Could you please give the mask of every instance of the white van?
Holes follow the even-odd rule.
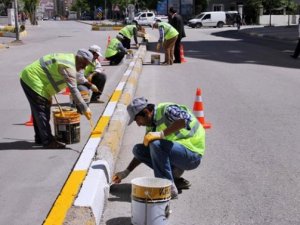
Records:
[[[188,21],[188,26],[189,26],[193,28],[208,27],[224,27],[222,26],[226,24],[226,16],[224,11],[214,11],[210,12],[204,12],[196,16],[195,18]]]

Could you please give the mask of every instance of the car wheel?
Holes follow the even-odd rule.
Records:
[[[201,23],[197,23],[195,27],[197,28],[201,28],[202,26],[202,24]]]
[[[222,28],[224,24],[223,22],[218,22],[217,26],[218,28]]]

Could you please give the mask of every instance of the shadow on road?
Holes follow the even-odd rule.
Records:
[[[129,217],[117,217],[119,218],[114,218],[107,221],[106,224],[107,225],[131,225],[131,218]]]
[[[214,40],[192,41],[181,40],[184,47],[184,58],[192,58],[216,61],[234,64],[253,64],[279,67],[296,68],[300,68],[299,60],[292,59],[289,55],[294,51],[295,44],[292,42],[277,40],[270,40],[263,38],[258,38],[237,32],[236,30],[232,30],[228,31],[223,31],[212,33],[213,36],[226,38],[226,40]],[[156,52],[156,43],[148,43],[148,51]],[[159,53],[163,53],[162,49]]]
[[[114,196],[115,197],[110,197],[109,196],[108,201],[114,201],[127,202],[131,202],[131,184],[125,183],[123,184],[115,184],[111,185],[110,190],[110,194]]]

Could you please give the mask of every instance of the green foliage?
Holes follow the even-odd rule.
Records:
[[[39,3],[39,0],[22,0],[24,4],[24,10],[29,16],[30,21],[32,25],[37,25],[36,14],[36,9]]]
[[[90,11],[89,1],[87,0],[77,0],[73,2],[71,9],[73,11],[81,12],[84,11]]]

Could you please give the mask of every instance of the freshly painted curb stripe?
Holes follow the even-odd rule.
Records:
[[[67,213],[78,194],[85,178],[86,178],[87,172],[100,142],[105,129],[107,127],[111,117],[113,114],[117,104],[120,98],[125,85],[125,83],[121,81],[118,85],[109,102],[103,114],[98,121],[98,122],[82,152],[74,168],[64,186],[60,194],[55,202],[46,219],[44,225],[53,224],[57,225],[63,223],[66,217]],[[136,61],[129,63],[130,68],[135,65]],[[126,80],[128,79],[128,75],[126,75]],[[126,74],[127,70],[123,76]],[[95,211],[95,209],[92,210]]]

